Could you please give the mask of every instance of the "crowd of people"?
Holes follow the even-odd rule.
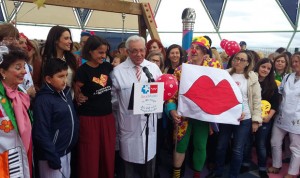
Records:
[[[281,171],[284,145],[284,152],[290,151],[289,167],[284,178],[294,178],[298,176],[300,165],[300,81],[300,52],[291,54],[285,48],[280,48],[267,57],[247,49],[246,42],[240,41],[241,50],[230,56],[212,47],[212,40],[207,36],[194,37],[188,50],[184,51],[180,45],[174,43],[166,49],[158,39],[152,39],[147,42],[144,38],[137,35],[130,36],[126,41],[120,43],[117,50],[112,52],[108,41],[89,32],[82,31],[79,46],[75,51],[70,29],[60,26],[51,27],[44,45],[35,40],[30,40],[13,25],[4,23],[0,25],[0,173],[0,177],[49,178],[66,178],[70,177],[89,178],[103,177],[108,178],[132,178],[136,176],[147,178],[162,177],[159,170],[162,160],[167,155],[161,154],[162,148],[173,157],[168,177],[178,178],[184,177],[188,150],[191,155],[191,166],[194,178],[206,177],[211,178],[224,177],[237,178],[240,173],[249,171],[252,160],[252,147],[256,148],[258,170],[260,178],[268,178],[270,173],[277,174]],[[180,79],[183,63],[227,70],[241,93],[243,109],[238,121],[240,125],[218,124],[218,131],[212,129],[212,123],[202,121],[197,118],[182,117],[177,111],[178,93],[164,102],[163,113],[149,115],[149,130],[145,131],[147,119],[144,115],[134,115],[132,110],[128,109],[132,90],[133,83],[149,81],[141,69],[146,66],[155,80],[164,74],[173,74],[180,84]],[[228,175],[224,175],[224,169],[228,158],[230,167]],[[206,175],[201,174],[206,164],[210,173]],[[267,164],[268,157],[272,159],[272,166]],[[148,143],[148,151],[145,152],[146,139]]]

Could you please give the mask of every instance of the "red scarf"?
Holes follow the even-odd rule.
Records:
[[[28,115],[27,111],[30,105],[30,100],[29,95],[19,91],[17,89],[13,90],[3,82],[2,82],[6,92],[6,94],[12,101],[12,106],[14,110],[15,117],[17,122],[19,133],[21,137],[24,146],[26,150],[26,152],[28,152],[31,140],[31,132],[32,128],[29,116]]]

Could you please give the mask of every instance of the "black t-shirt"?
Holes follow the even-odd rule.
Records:
[[[94,68],[85,63],[80,66],[76,74],[76,81],[79,81],[84,84],[81,88],[81,93],[89,98],[84,104],[83,102],[78,108],[79,115],[88,116],[101,116],[106,115],[112,113],[111,92],[112,85],[112,81],[109,75],[113,68],[111,64],[107,62],[105,62]]]
[[[266,92],[263,84],[260,81],[261,90],[261,94],[262,100],[267,100],[271,105],[271,109],[274,109],[277,113],[279,106],[279,95],[277,86],[275,89],[274,87],[274,91],[273,94],[269,97],[271,98],[265,98],[267,97],[263,94]]]
[[[167,74],[174,74],[175,71],[176,70],[171,67],[170,66],[167,72]]]

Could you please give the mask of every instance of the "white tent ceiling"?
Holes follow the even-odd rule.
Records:
[[[208,10],[204,0],[131,0],[131,2],[137,2],[144,3],[149,2],[154,12],[158,32],[163,43],[166,47],[174,43],[181,44],[182,36],[182,22],[181,17],[182,13],[185,8],[194,8],[196,12],[196,18],[194,31],[194,35],[207,35],[211,37],[213,41],[213,46],[219,47],[220,39],[225,39],[239,41],[246,41],[249,47],[300,47],[300,37],[298,23],[298,10],[297,13],[295,24],[291,23],[291,20],[280,4],[280,0],[224,0],[218,25],[214,25],[211,14]],[[76,12],[76,8],[63,7],[48,5],[37,10],[36,4],[15,1],[1,0],[0,1],[5,22],[16,18],[17,24],[21,25],[38,26],[51,26],[54,24],[67,26],[71,28],[79,29],[83,27],[88,30],[115,31],[122,32],[123,26],[122,13],[115,13],[99,11],[89,11],[85,22],[81,23],[80,18]],[[124,21],[124,32],[138,31],[138,16],[126,14]],[[112,4],[113,0],[101,0]],[[209,0],[217,3],[223,0]],[[298,9],[299,1],[293,7]],[[36,34],[26,34],[31,37]]]

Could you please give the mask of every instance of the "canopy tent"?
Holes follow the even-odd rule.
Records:
[[[182,22],[181,17],[182,13],[185,8],[194,8],[196,13],[196,18],[194,30],[194,35],[206,35],[210,36],[213,42],[213,46],[219,47],[221,39],[233,40],[238,42],[243,41],[247,42],[248,47],[288,47],[295,48],[300,46],[300,36],[298,24],[299,14],[299,0],[203,0],[133,0],[134,3],[149,3],[151,5],[156,22],[158,33],[163,44],[168,46],[174,43],[181,44],[182,36]],[[138,17],[135,15],[85,9],[47,5],[47,0],[45,7],[37,8],[36,4],[25,2],[16,1],[0,0],[1,6],[1,10],[0,21],[9,21],[15,19],[18,25],[41,26],[63,25],[75,29],[98,30],[104,32],[118,32],[123,33],[134,32],[138,32]],[[130,2],[121,0],[97,0],[108,7],[113,6],[115,2]],[[129,9],[124,7],[122,9]]]

